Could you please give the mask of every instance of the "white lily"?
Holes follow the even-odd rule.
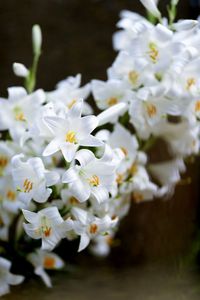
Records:
[[[15,275],[10,272],[11,266],[11,262],[8,260],[2,257],[0,257],[0,296],[2,296],[10,292],[10,285],[17,285],[23,282],[24,278],[24,277],[19,275]]]
[[[29,223],[24,223],[24,228],[26,232],[31,238],[36,239],[42,239],[42,250],[46,250],[50,251],[53,250],[60,241],[65,235],[65,224],[59,212],[57,207],[50,207],[43,209],[38,212],[37,213],[26,210],[22,210],[23,213],[25,218]]]
[[[92,83],[92,92],[97,105],[101,110],[104,110],[117,104],[122,102],[130,102],[133,96],[131,91],[127,89],[127,85],[121,81],[116,79],[111,79],[106,82],[98,80],[93,80]]]
[[[48,187],[53,185],[57,183],[59,179],[59,175],[57,172],[51,171],[46,170],[41,159],[36,157],[28,159],[26,162],[21,159],[25,156],[21,155],[17,155],[13,157],[12,162],[12,173],[14,184],[16,189],[19,193],[19,199],[28,206],[31,200],[32,199],[39,203],[43,203],[47,201],[47,200],[51,194],[52,190]]]
[[[74,222],[71,219],[71,225],[76,234],[81,236],[80,237],[79,252],[85,249],[89,244],[91,239],[92,239],[98,235],[103,234],[105,234],[112,228],[117,225],[117,219],[113,220],[107,215],[103,218],[98,218],[94,216],[90,213],[86,211],[79,208],[72,208],[72,213],[75,218]]]
[[[9,130],[11,136],[15,141],[19,142],[22,137],[25,133],[31,127],[34,122],[39,109],[41,104],[45,101],[45,95],[43,91],[39,90],[29,95],[28,96],[25,89],[21,87],[13,87],[8,89],[8,93],[9,95],[8,100],[1,98],[0,101],[0,130]]]
[[[109,192],[111,191],[115,181],[115,170],[117,166],[114,165],[113,160],[114,156],[111,150],[107,146],[105,152],[101,159],[97,159],[91,151],[87,150],[82,150],[78,151],[74,159],[80,163],[67,170],[64,174],[62,178],[62,182],[69,184],[69,189],[72,195],[76,198],[81,202],[88,200],[91,196],[95,197],[99,203],[106,201],[109,197]]]
[[[96,147],[102,146],[103,143],[90,134],[96,128],[98,124],[98,120],[96,116],[91,116],[81,117],[83,103],[84,102],[80,101],[74,105],[69,111],[66,115],[66,118],[54,117],[45,117],[44,119],[47,124],[52,132],[53,136],[53,140],[48,144],[43,153],[43,156],[48,156],[53,154],[61,150],[64,157],[67,162],[71,162],[72,161],[79,146]]]
[[[74,77],[71,76],[58,83],[55,90],[47,93],[47,101],[51,101],[55,104],[56,108],[66,109],[68,110],[72,108],[74,104],[76,104],[81,99],[85,100],[89,95],[90,91],[90,84],[86,84],[85,86],[81,87],[80,88],[81,82],[81,74],[78,74]],[[92,114],[92,109],[88,103],[84,101],[83,102],[83,114],[85,115]]]
[[[34,267],[34,273],[39,276],[40,276],[43,281],[48,288],[52,287],[51,279],[45,271],[46,270],[58,270],[63,268],[64,266],[64,262],[59,256],[54,253],[41,250],[42,249],[37,249],[36,251],[28,255],[27,259],[29,260]]]

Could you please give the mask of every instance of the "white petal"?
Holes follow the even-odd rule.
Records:
[[[107,190],[105,188],[101,187],[96,187],[98,188],[94,188],[92,191],[92,195],[95,197],[99,204],[105,202],[107,199],[108,201],[109,195],[109,194]]]
[[[83,250],[89,245],[90,241],[90,239],[88,235],[86,234],[82,234],[80,238],[80,242],[79,246],[78,251],[79,252]]]
[[[81,116],[82,111],[83,107],[83,101],[81,101],[83,100],[79,101],[73,105],[69,112],[69,117],[72,118],[80,118]]]
[[[26,90],[22,87],[10,87],[12,88],[8,88],[9,101],[10,100],[12,102],[16,102],[21,99],[27,96],[27,94]]]
[[[123,102],[118,104],[117,104],[107,109],[98,115],[97,117],[99,121],[99,126],[104,125],[109,122],[112,123],[114,119],[120,116],[124,113],[125,113],[128,108],[128,104]]]
[[[56,184],[56,182],[57,184],[60,178],[60,175],[56,172],[52,171],[49,171],[45,173],[46,182],[46,186],[51,186]]]
[[[40,276],[43,281],[47,287],[51,288],[52,286],[51,280],[49,276],[48,275],[41,266],[40,266],[36,268],[34,273],[39,276]]]
[[[24,229],[27,234],[28,235],[34,239],[40,239],[41,237],[41,235],[38,229],[38,228],[33,227],[33,226],[34,225],[30,224],[23,223],[23,225]]]
[[[88,224],[87,223],[88,218],[88,214],[87,211],[86,211],[82,209],[77,207],[73,207],[71,211],[73,216],[84,225]]]
[[[64,143],[60,145],[60,148],[64,157],[67,162],[71,162],[74,158],[76,152],[79,146],[79,145],[74,144],[70,143]]]
[[[72,167],[70,168],[63,174],[62,178],[62,182],[65,183],[69,183],[73,182],[80,179],[79,178],[79,177],[76,170]]]
[[[76,154],[75,159],[78,160],[82,168],[83,167],[84,167],[92,161],[95,160],[95,156],[94,153],[89,150],[85,149],[81,149],[83,150],[79,150]]]
[[[44,156],[49,156],[55,153],[60,150],[59,144],[57,139],[56,138],[52,140],[47,146],[43,152],[42,156],[43,155]]]
[[[22,210],[23,214],[26,220],[30,223],[37,223],[38,221],[38,217],[37,213],[33,212],[23,209]]]
[[[9,284],[12,285],[17,285],[23,282],[24,281],[24,277],[19,275],[9,274],[7,278]]]
[[[69,189],[72,195],[82,203],[89,199],[90,195],[90,190],[91,192],[89,185],[86,183],[84,183],[80,180],[78,180],[73,183],[69,185]]]
[[[50,196],[52,192],[53,191],[49,188],[46,189],[46,188],[43,184],[35,190],[33,197],[34,200],[39,203],[43,203],[47,201]]]
[[[82,139],[88,136],[88,134],[90,134],[98,125],[98,121],[97,117],[93,116],[84,116],[86,117],[82,117],[80,120],[78,136],[79,136],[79,139]]]
[[[96,137],[95,137],[91,135],[89,135],[89,136],[85,138],[80,141],[80,146],[91,147],[100,147],[104,145],[104,143]]]

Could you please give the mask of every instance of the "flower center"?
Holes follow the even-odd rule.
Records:
[[[4,175],[3,174],[3,171],[6,167],[7,166],[9,161],[7,157],[5,156],[0,156],[0,176]]]
[[[151,42],[150,44],[149,42],[149,51],[147,52],[152,62],[155,63],[157,62],[159,55],[159,53],[157,45],[155,43]]]
[[[77,100],[76,99],[72,99],[72,100],[67,106],[70,110],[74,105],[75,103],[76,105]]]
[[[15,120],[18,121],[22,121],[20,122],[24,121],[22,122],[26,121],[24,114],[21,108],[19,107],[15,107],[14,110]]]
[[[118,173],[117,176],[116,180],[117,184],[122,184],[123,183],[124,175],[120,173]]]
[[[46,216],[43,216],[41,220],[41,230],[44,237],[49,237],[51,235],[52,231],[52,226],[51,228],[50,223]]]
[[[98,176],[97,175],[93,175],[92,177],[88,179],[90,185],[91,185],[95,187],[99,186],[100,182],[100,180]]]
[[[71,198],[70,196],[69,203],[72,205],[77,205],[79,202],[76,198],[72,196]]]
[[[46,256],[44,259],[43,265],[45,269],[54,269],[56,264],[56,262],[55,258]]]
[[[188,78],[187,81],[186,86],[186,90],[188,90],[189,91],[193,85],[194,86],[196,83],[196,79],[194,78]]]
[[[109,106],[112,106],[118,103],[118,101],[117,97],[112,97],[108,99],[107,102]]]
[[[31,180],[25,179],[23,184],[23,188],[25,189],[21,190],[25,193],[29,193],[33,188],[33,182],[29,181]]]
[[[129,72],[128,76],[129,80],[131,83],[131,84],[136,85],[138,83],[139,75],[136,71],[133,71]]]
[[[149,104],[146,105],[146,109],[147,113],[150,118],[154,117],[157,113],[157,109],[155,105],[149,103]]]
[[[138,167],[136,163],[133,163],[130,169],[129,170],[129,174],[133,176],[138,172]]]
[[[7,199],[11,201],[15,201],[16,199],[16,193],[14,191],[10,190],[8,190],[6,194]]]
[[[76,135],[74,131],[68,131],[65,137],[66,141],[67,142],[76,144],[77,142]]]
[[[135,192],[133,194],[134,201],[137,203],[139,203],[143,201],[144,199],[143,195],[141,193]]]
[[[196,102],[195,107],[195,112],[199,112],[200,110],[200,100]]]
[[[97,224],[91,224],[89,228],[90,235],[91,234],[96,234],[98,229],[98,228]]]

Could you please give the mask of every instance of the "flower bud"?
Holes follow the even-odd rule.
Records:
[[[29,72],[29,71],[23,64],[19,63],[15,63],[17,62],[13,63],[13,71],[16,76],[22,77],[26,78],[28,76]]]
[[[158,18],[162,17],[161,16],[161,14],[157,7],[157,2],[159,1],[153,0],[140,0],[140,1],[147,10],[154,16]]]
[[[42,42],[42,36],[41,29],[39,25],[34,25],[32,29],[32,36],[33,50],[35,54],[40,54],[41,50]]]

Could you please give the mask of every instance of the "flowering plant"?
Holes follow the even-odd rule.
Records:
[[[19,63],[13,63],[14,74],[23,78],[25,87],[13,87],[8,89],[8,99],[0,98],[0,129],[1,133],[0,150],[0,242],[0,295],[8,293],[10,284],[18,284],[23,281],[24,276],[14,275],[10,272],[12,255],[7,250],[10,244],[19,256],[24,258],[33,266],[35,274],[41,277],[47,286],[51,287],[51,281],[45,270],[62,268],[65,262],[56,254],[51,251],[64,239],[72,240],[80,237],[78,252],[90,245],[91,251],[98,255],[107,255],[120,221],[128,212],[132,198],[137,202],[148,201],[155,198],[170,195],[181,178],[180,173],[185,171],[185,158],[198,153],[199,149],[200,85],[199,77],[200,71],[199,49],[200,37],[199,22],[192,20],[182,20],[175,22],[177,1],[172,0],[168,8],[169,20],[162,17],[155,0],[141,1],[148,11],[150,21],[135,13],[127,11],[121,12],[121,19],[117,25],[120,29],[113,37],[114,48],[118,51],[117,57],[107,72],[108,76],[107,81],[93,80],[81,88],[81,74],[66,79],[58,83],[54,91],[46,92],[41,89],[35,91],[37,66],[41,52],[42,37],[39,25],[33,26],[33,63],[30,69]],[[153,163],[149,160],[148,151],[158,140],[162,140],[163,153],[167,149],[167,160]],[[85,101],[91,92],[97,106],[102,112],[95,117],[92,107]]]

